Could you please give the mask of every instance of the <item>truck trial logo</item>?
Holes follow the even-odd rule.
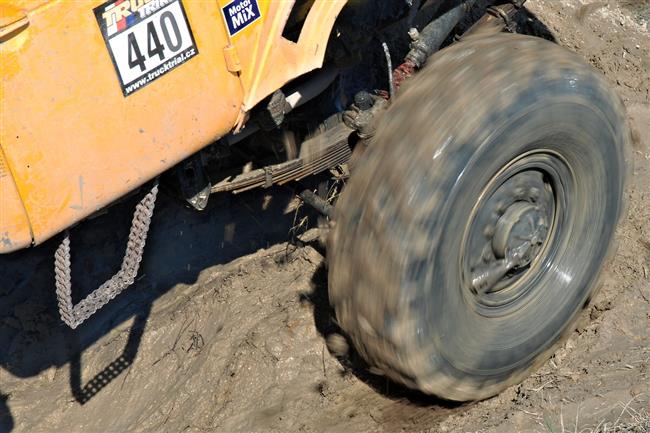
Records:
[[[234,0],[222,9],[223,14],[228,28],[229,35],[232,36],[234,35],[261,17],[261,15],[257,1],[258,0]]]
[[[181,0],[111,0],[93,10],[118,76],[124,97],[129,95],[169,72],[198,54],[198,51]]]

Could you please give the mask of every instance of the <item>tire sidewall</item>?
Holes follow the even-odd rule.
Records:
[[[426,346],[433,340],[431,372],[446,371],[449,377],[461,380],[469,375],[485,385],[504,382],[507,378],[520,371],[526,371],[540,355],[557,341],[591,295],[599,271],[604,263],[621,209],[620,199],[623,187],[621,172],[623,165],[616,147],[621,138],[610,116],[596,107],[609,105],[598,99],[597,87],[592,83],[561,79],[537,83],[514,99],[512,105],[480,122],[477,130],[491,129],[495,132],[482,143],[472,145],[472,140],[459,146],[465,152],[449,153],[438,164],[455,165],[459,176],[443,187],[449,194],[436,214],[441,215],[426,228],[431,237],[432,250],[426,263],[432,265],[429,272],[423,273],[419,285],[422,297],[414,305],[424,332],[420,334],[420,343]],[[572,232],[559,240],[560,257],[566,260],[553,264],[552,270],[523,307],[500,318],[487,318],[474,311],[462,293],[460,274],[461,236],[470,217],[473,206],[490,178],[506,165],[526,152],[552,151],[566,160],[574,170],[571,188],[575,189],[571,202],[564,205],[578,209],[569,215]],[[568,274],[572,281],[561,288],[553,285],[561,279],[566,279]],[[592,100],[585,100],[584,95],[591,95]]]

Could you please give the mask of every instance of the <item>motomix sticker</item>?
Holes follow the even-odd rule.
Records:
[[[179,66],[198,54],[198,51],[181,0],[111,0],[94,9],[94,12],[119,79],[123,94],[127,96],[140,89]]]
[[[234,0],[222,9],[223,14],[231,37],[261,17],[261,15],[257,1],[258,0]]]

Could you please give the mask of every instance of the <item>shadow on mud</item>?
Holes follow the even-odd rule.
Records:
[[[128,338],[123,351],[119,356],[105,367],[83,386],[81,382],[82,372],[82,368],[81,359],[83,351],[74,332],[69,332],[69,340],[72,356],[70,363],[70,373],[69,378],[71,391],[76,401],[83,405],[86,403],[106,386],[131,366],[136,357],[137,353],[151,309],[150,304],[142,309],[142,311],[138,312],[130,329]]]
[[[11,391],[22,379],[37,376],[49,368],[69,365],[71,394],[78,403],[84,404],[127,369],[135,360],[153,302],[178,284],[194,284],[202,271],[213,266],[228,263],[239,257],[287,240],[294,220],[294,213],[286,211],[288,203],[293,199],[293,191],[288,188],[274,188],[235,196],[213,197],[207,210],[200,213],[187,209],[164,193],[159,196],[140,270],[135,284],[120,295],[75,330],[69,329],[59,318],[54,283],[53,253],[60,239],[59,235],[39,247],[0,257],[0,366],[5,372],[0,395],[0,432],[10,432],[15,424],[10,412]],[[119,269],[127,238],[134,207],[141,194],[137,194],[112,207],[107,214],[82,223],[71,231],[73,302],[78,302]],[[121,354],[85,383],[82,379],[84,351],[121,324],[133,318],[128,340]]]
[[[345,370],[345,374],[352,374],[378,392],[394,401],[405,401],[415,406],[436,408],[455,409],[468,406],[473,403],[458,403],[440,399],[406,387],[383,376],[372,374],[368,365],[354,349],[352,343],[348,340],[348,349],[347,354],[335,353],[330,349],[330,353],[337,358]],[[312,305],[313,310],[315,327],[326,341],[334,334],[346,335],[336,323],[335,313],[329,302],[328,293],[328,278],[326,265],[322,264],[316,271],[312,279],[313,292],[301,296],[301,301]],[[310,246],[318,250],[325,257],[325,252],[320,245],[311,242]]]
[[[520,33],[542,38],[554,43],[559,43],[551,30],[531,11],[525,7],[523,7],[520,14],[516,18],[517,32]]]
[[[12,430],[14,426],[14,422],[8,407],[7,404],[8,396],[4,394],[0,393],[0,432],[8,432]]]

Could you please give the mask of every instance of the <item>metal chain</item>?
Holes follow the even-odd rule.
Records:
[[[66,230],[64,238],[55,253],[55,278],[56,292],[60,316],[63,322],[74,329],[120,293],[134,283],[137,274],[140,266],[158,191],[158,181],[156,180],[153,187],[137,205],[134,213],[125,253],[120,270],[113,276],[76,305],[72,301],[71,264],[70,243],[69,234]]]

